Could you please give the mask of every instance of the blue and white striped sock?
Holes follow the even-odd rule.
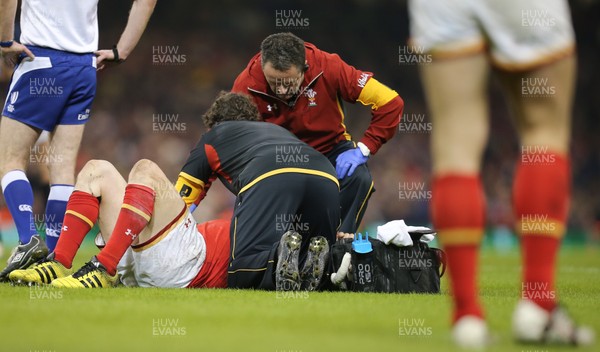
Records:
[[[74,188],[72,185],[55,184],[50,186],[50,191],[46,206],[45,214],[46,236],[46,243],[50,252],[54,251],[57,242],[60,234],[68,200]]]
[[[37,234],[34,222],[32,209],[34,200],[32,188],[24,171],[20,170],[11,170],[1,180],[2,191],[7,205],[17,229],[20,243],[28,243],[33,235]]]

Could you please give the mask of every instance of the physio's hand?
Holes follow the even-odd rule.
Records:
[[[348,150],[340,154],[336,159],[336,173],[338,179],[342,179],[347,176],[351,176],[354,172],[357,167],[367,162],[369,156],[364,156],[358,147],[353,149]]]
[[[354,238],[354,234],[350,233],[341,232],[337,232],[336,237],[336,239],[352,238],[352,239]]]

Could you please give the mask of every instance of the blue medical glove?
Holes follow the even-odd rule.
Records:
[[[338,179],[342,179],[347,176],[351,176],[354,172],[357,167],[367,162],[369,156],[364,156],[359,147],[352,149],[348,150],[340,154],[336,159],[336,173]]]

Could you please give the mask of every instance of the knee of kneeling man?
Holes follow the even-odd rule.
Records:
[[[367,167],[360,167],[355,170],[355,172],[349,178],[351,183],[356,184],[361,187],[365,187],[369,188],[371,185],[373,181],[372,177],[366,168]]]

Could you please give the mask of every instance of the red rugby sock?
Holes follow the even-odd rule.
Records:
[[[483,312],[478,298],[477,277],[479,245],[483,237],[485,216],[485,202],[483,190],[480,179],[477,175],[453,175],[435,176],[432,187],[432,217],[434,226],[444,250],[447,254],[451,290],[454,302],[453,322],[466,315],[471,315],[483,318]]]
[[[95,224],[98,218],[99,210],[99,200],[91,194],[85,192],[74,190],[68,201],[61,231],[56,247],[54,251],[55,257],[54,259],[62,264],[67,268],[71,268],[73,260],[85,236]]]
[[[549,311],[555,308],[557,299],[555,288],[555,272],[557,256],[560,245],[560,241],[564,235],[569,203],[570,191],[570,171],[569,160],[562,155],[547,153],[524,153],[517,167],[513,191],[513,197],[515,216],[517,223],[516,230],[521,237],[523,264],[522,291],[522,298],[529,299],[541,307]]]
[[[98,261],[104,265],[110,275],[114,275],[118,263],[128,248],[139,234],[143,230],[150,220],[153,212],[155,194],[154,190],[146,186],[137,184],[128,184],[125,190],[124,200],[116,222],[115,227],[106,245],[97,256]]]

